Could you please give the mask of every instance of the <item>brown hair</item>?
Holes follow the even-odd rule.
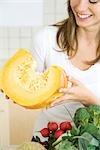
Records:
[[[57,26],[58,27],[58,31],[56,36],[56,40],[58,45],[61,50],[62,48],[62,51],[66,51],[68,56],[70,57],[68,58],[72,58],[76,53],[78,48],[77,31],[77,27],[78,27],[76,23],[75,18],[70,5],[70,1],[66,2],[68,3],[68,13],[69,17],[66,19],[60,22],[59,22],[53,26]],[[85,63],[91,64],[89,65],[92,65],[98,61],[100,60],[100,40],[99,38],[99,42],[96,53],[96,58],[93,60]]]

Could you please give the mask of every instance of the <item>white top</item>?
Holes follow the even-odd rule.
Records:
[[[37,70],[41,72],[42,71],[43,71],[47,68],[53,65],[57,65],[62,67],[66,72],[69,75],[77,79],[82,82],[86,86],[99,98],[100,98],[100,76],[99,78],[100,72],[100,63],[97,63],[89,68],[88,70],[83,71],[73,65],[66,55],[62,52],[58,52],[57,50],[60,50],[58,46],[57,47],[56,39],[57,27],[47,26],[49,27],[46,27],[41,30],[35,35],[33,43],[33,49],[32,53],[37,62]],[[47,109],[43,109],[42,112],[37,121],[35,130],[38,131],[42,128],[45,127],[48,121],[56,121],[60,122],[66,120],[71,120],[71,118],[64,106],[65,105],[72,115],[72,117],[75,111],[78,107],[82,107],[83,105],[78,102],[71,102],[62,105]],[[37,132],[33,134],[40,134]]]

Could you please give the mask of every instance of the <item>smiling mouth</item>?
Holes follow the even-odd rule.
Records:
[[[91,17],[93,15],[89,14],[84,14],[76,13],[79,18],[82,19],[86,19]]]

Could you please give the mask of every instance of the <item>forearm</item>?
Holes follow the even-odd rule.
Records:
[[[100,99],[96,97],[95,96],[91,102],[93,103],[91,104],[100,105]]]
[[[82,103],[87,106],[92,105],[100,105],[100,99],[94,95],[90,95],[90,97],[88,97],[87,103],[85,102]]]

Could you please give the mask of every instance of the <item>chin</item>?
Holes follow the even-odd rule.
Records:
[[[79,28],[92,29],[96,29],[96,26],[98,28],[96,24],[90,23],[77,23],[77,25]]]
[[[83,28],[89,28],[94,27],[94,24],[89,22],[85,23],[87,22],[81,22],[83,23],[79,22],[76,22],[77,26]]]

